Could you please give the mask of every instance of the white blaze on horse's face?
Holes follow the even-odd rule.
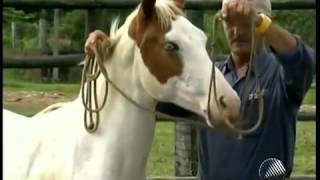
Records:
[[[183,16],[182,11],[175,4],[168,1],[159,1],[154,9],[147,1],[142,3],[142,6],[137,15],[133,20],[129,30],[129,34],[136,42],[140,50],[141,55],[138,61],[142,62],[138,66],[138,71],[140,80],[143,87],[154,99],[164,102],[171,102],[181,107],[203,116],[207,121],[210,126],[213,123],[208,120],[207,111],[207,104],[209,93],[209,89],[212,63],[206,50],[206,44],[207,38],[203,31],[195,26]],[[216,69],[217,94],[219,98],[223,96],[223,114],[228,116],[231,121],[237,117],[240,104],[240,100],[235,92],[223,77],[220,71]],[[221,124],[222,120],[221,114],[217,110],[217,106],[214,100],[210,105],[215,124]],[[160,9],[166,5],[167,9]],[[179,5],[184,2],[175,3]],[[212,97],[215,94],[211,93]]]
[[[168,46],[175,46],[173,51],[172,49],[169,53],[176,54],[181,62],[181,73],[171,77],[164,83],[156,85],[154,96],[156,95],[164,101],[172,102],[186,109],[191,110],[197,113],[204,113],[206,109],[206,100],[208,96],[209,83],[209,79],[212,65],[207,53],[205,46],[207,39],[206,35],[199,29],[192,24],[183,16],[178,16],[172,23],[172,28],[165,34],[165,40]]]

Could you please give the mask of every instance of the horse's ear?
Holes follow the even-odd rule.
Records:
[[[182,10],[184,10],[185,2],[184,0],[175,0],[175,2],[176,6],[180,8]]]
[[[139,46],[142,37],[143,31],[144,31],[147,24],[147,22],[151,20],[155,13],[155,4],[156,0],[142,0],[142,2],[137,15],[132,21],[128,31],[129,36],[136,40],[136,41]]]
[[[144,17],[148,19],[149,18],[153,16],[155,10],[155,6],[154,8],[156,0],[142,0],[142,4],[141,6]]]

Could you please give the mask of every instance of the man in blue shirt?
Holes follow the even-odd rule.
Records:
[[[311,84],[315,62],[315,54],[299,37],[292,34],[283,28],[271,21],[271,5],[270,0],[254,0],[249,2],[246,0],[223,0],[221,15],[225,32],[231,52],[229,57],[224,61],[217,65],[228,81],[238,93],[246,110],[244,120],[246,128],[251,127],[255,124],[258,118],[259,110],[255,77],[257,77],[263,91],[264,109],[263,117],[261,126],[253,133],[240,139],[236,138],[218,130],[212,130],[204,128],[199,129],[199,175],[201,180],[259,180],[259,168],[264,161],[270,158],[275,158],[281,161],[286,171],[285,176],[289,177],[292,171],[295,145],[297,113],[305,95]],[[251,25],[255,26],[256,33],[255,38],[258,42],[256,44],[257,48],[256,55],[255,71],[248,72],[251,47]],[[246,79],[249,75],[248,84],[246,84]],[[249,96],[245,95],[249,89]]]

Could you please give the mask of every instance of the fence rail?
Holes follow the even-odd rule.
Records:
[[[39,8],[46,8],[50,9],[54,8],[69,9],[79,9],[100,8],[111,8],[124,9],[133,8],[137,6],[140,1],[136,0],[74,0],[70,1],[64,0],[4,0],[2,4],[6,7],[27,8],[34,8],[32,9]],[[316,0],[272,0],[272,5],[273,9],[315,9],[316,5]],[[186,3],[186,9],[199,9],[203,10],[208,9],[212,10],[221,8],[221,0],[187,0]]]
[[[67,55],[58,55],[54,56],[48,55],[34,56],[4,56],[3,59],[3,67],[6,68],[34,68],[55,67],[64,67],[77,66],[83,59],[84,61],[84,54],[71,54]]]
[[[314,105],[302,105],[299,110],[298,115],[298,119],[301,121],[311,121],[316,120],[316,106]]]
[[[83,54],[71,54],[67,55],[59,55],[53,56],[49,55],[31,56],[6,56],[6,54],[3,58],[3,67],[6,68],[34,68],[55,67],[65,67],[76,66],[83,60],[84,60],[85,55]],[[222,60],[227,56],[225,55],[219,55],[216,57],[217,61]]]

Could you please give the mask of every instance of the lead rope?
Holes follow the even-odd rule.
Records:
[[[264,108],[263,97],[260,84],[258,79],[255,72],[255,74],[254,74],[257,87],[257,94],[259,98],[258,100],[259,102],[259,111],[257,123],[255,125],[248,129],[240,129],[231,123],[230,120],[222,115],[223,118],[227,126],[234,131],[235,131],[240,139],[244,136],[242,135],[247,135],[252,133],[256,131],[260,126],[262,122],[263,112]],[[220,103],[218,103],[217,96],[216,88],[215,73],[215,67],[216,59],[213,55],[212,58],[212,66],[210,83],[209,90],[209,94],[207,106],[208,106],[208,111],[209,119],[211,119],[211,110],[209,106],[211,101],[211,95],[212,83],[213,85],[213,89],[215,98],[214,99],[217,105],[219,112],[222,113]],[[255,66],[255,55],[256,51],[255,38],[255,29],[253,24],[251,29],[252,33],[252,39],[250,57],[249,62],[249,66],[246,77],[245,84],[246,86],[248,83],[249,75],[248,75],[252,70],[252,66]],[[218,22],[222,20],[220,17],[220,11],[214,15],[213,24],[212,34],[212,38],[215,39],[216,35],[216,31]],[[247,95],[244,99],[244,105],[241,105],[240,112],[241,113],[240,120],[243,120],[244,116],[244,108],[247,102],[247,99],[249,94],[250,93],[246,93]],[[212,47],[212,53],[213,51],[215,46],[215,42],[213,42]],[[248,92],[251,90],[248,87]]]
[[[103,97],[103,101],[100,107],[98,104],[97,89],[97,79],[101,73],[101,69],[94,57],[87,54],[86,54],[84,67],[83,70],[82,75],[81,90],[82,102],[84,106],[85,110],[84,111],[84,125],[86,130],[90,133],[95,133],[98,128],[100,120],[100,112],[101,110],[104,106],[107,100],[108,90],[108,83],[106,80],[106,91]],[[95,55],[98,52],[97,49],[101,48],[100,44],[98,43],[96,47],[98,48],[93,50]],[[94,109],[92,106],[92,95],[91,91],[93,91],[94,105]],[[103,51],[98,50],[101,55],[102,60],[104,56]],[[89,113],[89,123],[87,117]],[[86,92],[85,89],[85,82],[86,84]],[[94,113],[96,118],[93,118]]]

